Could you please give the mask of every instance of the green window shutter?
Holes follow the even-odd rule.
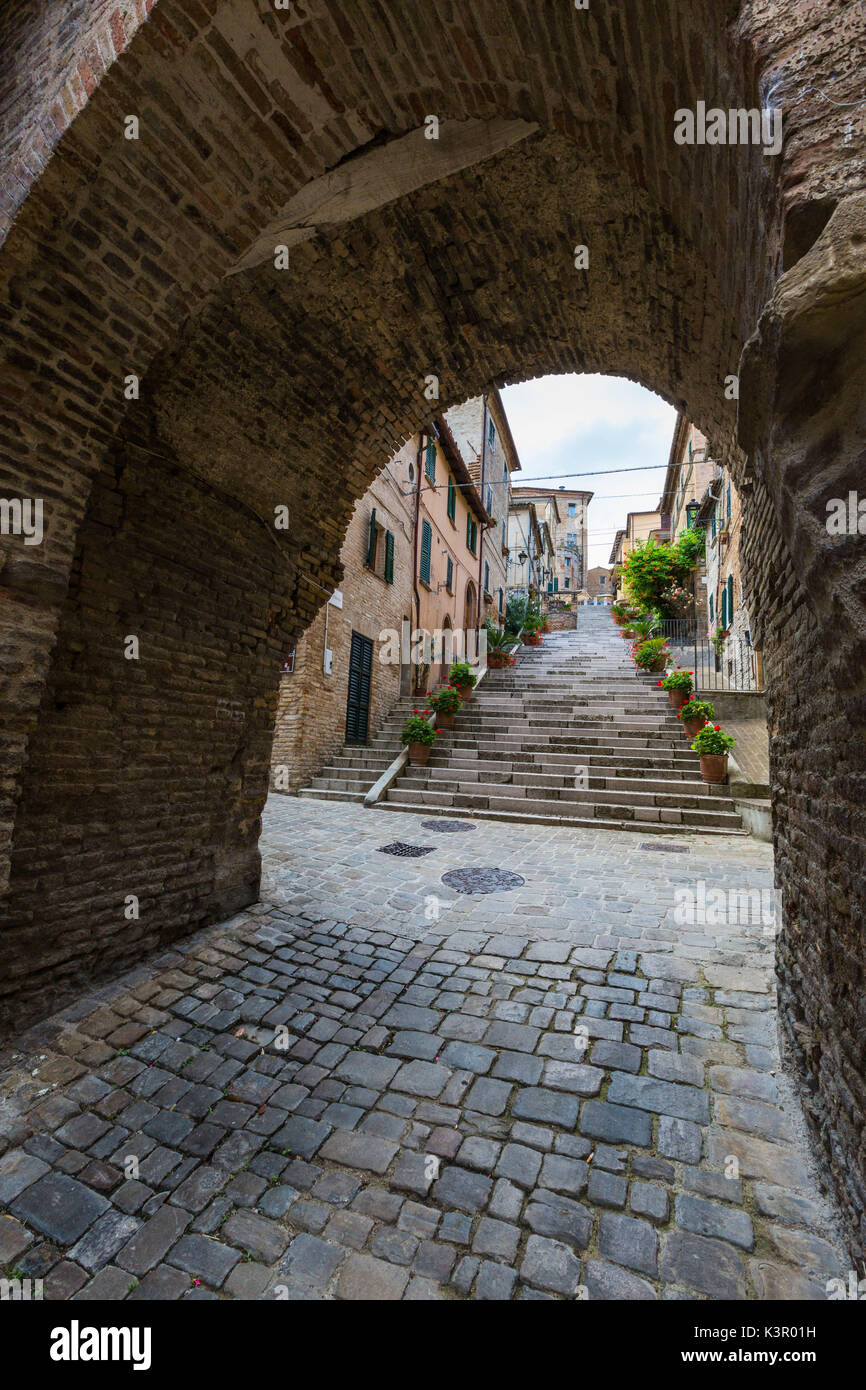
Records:
[[[717,532],[716,512],[714,507],[711,517],[711,538],[715,539]]]
[[[448,483],[447,506],[447,514],[450,520],[454,523],[456,515],[456,488],[452,478],[449,475]]]
[[[490,572],[489,563],[485,561],[484,574],[484,592],[490,592]]]
[[[709,595],[709,615],[711,624],[714,620],[714,600],[713,595]]]
[[[453,588],[453,563],[452,558],[448,555],[447,562],[446,588],[450,593]]]
[[[435,483],[436,459],[436,451],[435,442],[432,438],[428,440],[425,453],[425,473],[431,483]]]
[[[385,538],[385,565],[384,578],[389,584],[394,582],[394,534],[387,530]]]
[[[369,529],[367,559],[366,563],[371,568],[373,567],[375,558],[376,538],[376,511],[374,507],[371,513]]]
[[[472,519],[471,514],[468,514],[466,524],[466,543],[468,548],[471,549],[471,537]]]
[[[728,611],[728,619],[732,622],[734,610],[734,590],[733,575],[729,575],[727,583]]]
[[[422,520],[422,530],[420,564],[420,577],[423,582],[430,584],[431,568],[432,538],[432,528],[428,521]]]
[[[728,625],[727,618],[727,588],[725,585],[722,590],[721,617],[721,625],[724,630]]]

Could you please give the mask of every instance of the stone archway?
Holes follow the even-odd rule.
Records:
[[[121,6],[93,31],[51,29],[45,16],[10,9],[1,22],[7,61],[52,78],[19,83],[6,155],[9,174],[0,270],[5,348],[3,494],[46,501],[46,536],[37,556],[2,536],[4,703],[8,748],[4,767],[2,985],[12,1023],[43,1013],[79,984],[254,899],[278,661],[339,580],[338,551],[352,505],[389,452],[429,415],[424,383],[435,374],[443,407],[487,387],[555,370],[609,371],[638,379],[686,410],[733,467],[747,507],[747,542],[770,690],[777,865],[787,913],[780,955],[787,1011],[823,1140],[846,1155],[845,1199],[853,1222],[863,1210],[862,918],[863,639],[866,590],[855,536],[830,542],[823,527],[825,501],[862,479],[862,423],[853,385],[864,342],[863,168],[845,135],[845,111],[825,98],[855,91],[863,39],[863,13],[841,3],[799,29],[783,5],[660,2],[650,27],[628,12],[482,0],[461,20],[448,4],[310,2],[285,14],[260,0],[197,6],[162,0],[150,10]],[[781,103],[787,120],[784,153],[675,146],[673,111],[706,96],[723,107]],[[723,390],[744,349],[739,412]],[[382,151],[388,150],[395,184],[381,193]],[[441,123],[441,146],[425,138],[430,113]]]

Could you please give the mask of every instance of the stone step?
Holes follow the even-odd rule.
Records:
[[[363,803],[365,792],[354,793],[350,791],[323,789],[308,787],[299,789],[297,796],[308,799],[335,800]]]
[[[633,831],[642,834],[680,834],[696,828],[673,822],[641,819],[623,820],[544,814],[512,813],[500,810],[472,809],[452,805],[438,806],[427,803],[403,801],[399,802],[388,799],[378,803],[377,810],[382,810],[477,820],[492,820],[516,824],[533,824],[566,827],[573,829]],[[736,828],[722,829],[711,826],[700,826],[700,833],[708,835],[736,835],[745,836],[746,832],[738,824]]]

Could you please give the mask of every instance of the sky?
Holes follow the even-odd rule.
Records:
[[[541,378],[502,389],[501,394],[523,470],[512,475],[512,486],[523,486],[554,474],[544,486],[558,486],[559,479],[568,487],[594,491],[588,514],[589,568],[608,564],[616,529],[624,527],[628,511],[654,510],[660,498],[677,412],[652,392],[626,379],[600,375],[562,375]],[[608,470],[636,467],[642,471],[602,476]],[[571,473],[592,474],[572,479],[564,476]]]

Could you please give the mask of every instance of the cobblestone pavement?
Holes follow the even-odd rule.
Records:
[[[43,1278],[45,1298],[534,1299],[824,1299],[828,1278],[848,1276],[849,1262],[814,1177],[800,1113],[778,1062],[772,994],[772,933],[759,919],[738,926],[746,902],[725,898],[727,922],[700,924],[724,894],[770,889],[771,851],[752,839],[699,836],[648,843],[637,834],[484,823],[468,834],[423,829],[423,817],[274,797],[266,813],[264,901],[226,924],[206,930],[27,1034],[0,1057],[0,1265],[7,1277]],[[466,896],[444,886],[441,875],[459,867],[502,867],[526,879],[517,889]],[[395,838],[434,849],[416,860],[376,852]],[[696,922],[682,921],[688,892],[697,904]]]

